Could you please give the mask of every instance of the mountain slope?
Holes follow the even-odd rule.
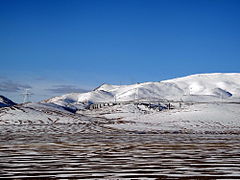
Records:
[[[214,95],[218,96],[222,93],[223,95],[228,97],[232,96],[239,97],[240,95],[240,73],[213,73],[211,74],[198,74],[180,78],[178,78],[170,80],[163,81],[163,82],[174,83],[178,86],[185,90],[186,93],[197,95]]]

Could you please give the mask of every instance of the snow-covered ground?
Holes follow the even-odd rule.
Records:
[[[75,123],[87,121],[91,118],[90,117],[86,117],[82,115],[72,113],[66,110],[62,107],[58,106],[54,104],[31,103],[30,103],[26,103],[28,104],[22,104],[14,106],[1,108],[0,111],[0,124],[38,124],[69,123]]]
[[[57,134],[67,133],[65,134],[80,133],[111,133],[119,130],[109,127],[104,125],[114,123],[114,120],[109,120],[103,117],[99,117],[90,115],[85,115],[77,113],[74,113],[65,109],[65,107],[62,107],[55,104],[35,103],[28,103],[26,104],[22,104],[6,107],[0,108],[0,129],[1,135],[8,134],[16,133],[29,134],[40,134],[44,133]]]
[[[20,105],[2,108],[0,110],[0,126],[9,125],[15,125],[19,126],[26,125],[47,125],[51,126],[62,125],[66,126],[79,125],[75,129],[82,130],[79,132],[96,132],[94,131],[110,133],[113,131],[120,131],[141,133],[213,133],[240,134],[240,104],[234,103],[206,103],[182,104],[181,107],[176,105],[170,109],[163,105],[159,106],[153,106],[149,107],[146,105],[132,104],[108,106],[92,110],[80,110],[76,113],[73,113],[53,104],[30,103],[28,104]],[[70,127],[69,131],[73,131]]]
[[[129,131],[140,132],[163,133],[235,133],[240,134],[240,104],[230,103],[198,103],[196,104],[184,105],[180,108],[181,107],[175,107],[174,109],[158,111],[157,109],[149,108],[144,105],[135,105],[131,104],[127,105],[120,105],[116,106],[106,107],[93,111],[84,112],[89,115],[111,119],[118,120],[113,124],[107,125],[113,128]]]

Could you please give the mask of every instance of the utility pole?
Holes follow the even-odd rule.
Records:
[[[183,102],[182,98],[180,98],[179,105],[180,110],[182,107],[182,102]]]

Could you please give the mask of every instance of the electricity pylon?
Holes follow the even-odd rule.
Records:
[[[30,102],[29,99],[30,101],[30,97],[32,94],[30,91],[29,93],[30,89],[25,89],[24,93],[20,94],[23,95],[23,103]]]

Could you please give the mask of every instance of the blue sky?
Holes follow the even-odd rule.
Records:
[[[148,81],[157,81],[182,76],[199,73],[224,72],[240,72],[240,1],[234,0],[102,0],[0,0],[0,94],[5,95],[16,101],[21,101],[20,94],[24,88],[28,87],[32,88],[34,101],[69,92],[79,92],[91,89],[103,83],[120,84],[127,84]]]

